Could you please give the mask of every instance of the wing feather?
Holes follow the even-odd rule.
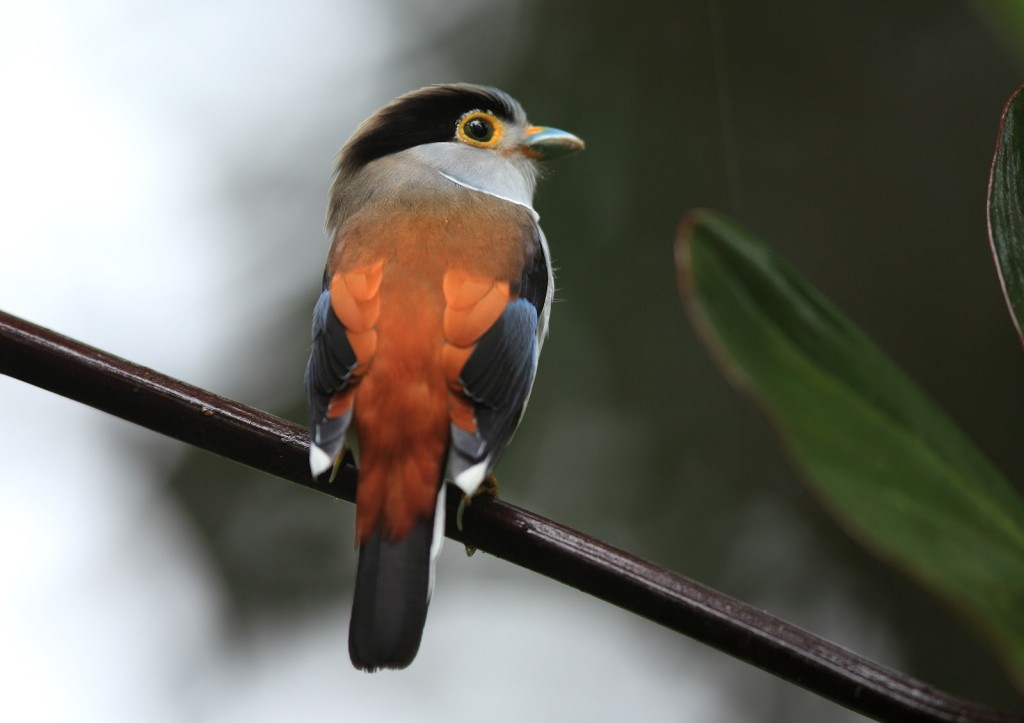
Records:
[[[471,431],[452,423],[452,443],[449,455],[448,467],[454,481],[468,494],[472,494],[487,475],[494,469],[519,424],[536,373],[538,310],[529,300],[518,299],[508,303],[501,315],[479,340],[462,369],[459,378],[463,394],[472,402],[476,429]]]
[[[316,477],[331,468],[343,449],[345,435],[352,419],[351,396],[352,379],[358,365],[356,355],[345,329],[332,308],[330,290],[325,288],[315,305],[312,326],[312,344],[304,381],[308,399],[309,423],[311,436],[310,463],[312,474]]]

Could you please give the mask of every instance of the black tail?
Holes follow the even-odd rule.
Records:
[[[360,549],[349,635],[349,649],[351,661],[356,668],[370,672],[383,668],[405,669],[412,661],[418,650],[427,612],[430,569],[430,553],[433,531],[433,517],[418,522],[407,537],[397,541],[385,539],[380,529],[374,531],[369,539]]]

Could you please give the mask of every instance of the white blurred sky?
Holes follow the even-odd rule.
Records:
[[[737,720],[737,689],[764,686],[764,676],[591,599],[479,555],[470,562],[450,544],[421,652],[409,671],[370,677],[352,671],[347,660],[347,608],[285,629],[267,629],[250,651],[226,654],[218,639],[219,590],[174,512],[159,505],[154,470],[130,453],[128,443],[161,447],[171,466],[180,446],[48,393],[0,376],[0,721],[84,721],[477,720]],[[401,90],[454,76],[422,77],[445,67],[402,69],[394,59],[424,25],[397,22],[403,11],[386,4],[343,0],[345,23],[338,22],[337,2],[188,2],[4,0],[0,10],[0,308],[190,382],[223,391],[232,375],[224,363],[243,323],[317,277],[325,249],[317,216],[293,238],[251,239],[255,255],[272,259],[276,273],[247,297],[226,290],[246,274],[230,216],[222,206],[227,169],[247,154],[264,153],[269,168],[320,112],[333,114],[338,136],[316,170],[325,194],[333,154],[365,112]]]

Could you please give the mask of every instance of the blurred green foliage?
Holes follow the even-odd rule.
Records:
[[[988,210],[990,237],[1004,293],[1013,322],[1020,335],[1022,327],[1021,321],[1024,316],[1024,138],[1024,99],[1018,89],[1008,103],[1004,113],[989,187]]]
[[[758,401],[806,477],[810,489],[856,539],[945,598],[989,637],[1018,682],[1024,681],[1024,500],[963,434],[865,335],[750,233],[720,215],[706,212],[692,215],[676,243],[680,277],[695,323],[731,378]]]

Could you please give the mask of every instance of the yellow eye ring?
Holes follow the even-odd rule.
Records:
[[[471,111],[460,118],[457,127],[457,136],[459,140],[475,147],[486,148],[496,146],[503,134],[503,125],[493,114],[480,111]]]

